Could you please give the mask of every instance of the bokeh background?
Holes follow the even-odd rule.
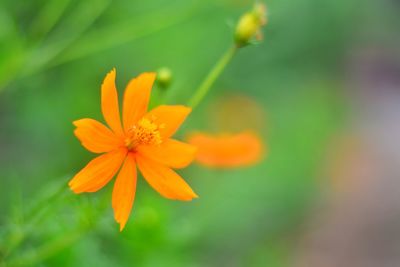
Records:
[[[220,56],[232,43],[234,27],[238,17],[253,6],[253,1],[241,0],[192,1],[184,0],[150,0],[146,1],[110,0],[1,0],[0,5],[0,266],[221,266],[353,266],[399,266],[400,190],[400,52],[400,2],[395,0],[267,0],[269,24],[264,29],[264,41],[241,49],[213,87],[212,91],[192,114],[178,134],[182,139],[192,131],[228,130],[213,114],[226,110],[227,102],[238,103],[237,108],[225,114],[236,130],[252,128],[260,133],[267,148],[263,161],[252,167],[223,170],[208,169],[196,164],[180,172],[201,197],[188,203],[170,201],[162,198],[143,181],[139,182],[133,212],[122,234],[113,220],[110,197],[111,184],[96,194],[75,195],[68,191],[56,191],[94,156],[82,148],[74,136],[72,121],[84,117],[101,118],[99,89],[104,75],[113,67],[117,67],[117,85],[121,94],[128,80],[142,72],[167,67],[173,71],[173,82],[166,92],[155,85],[152,100],[175,104],[184,104]]]

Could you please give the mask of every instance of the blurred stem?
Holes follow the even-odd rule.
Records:
[[[26,266],[34,266],[39,263],[60,251],[68,247],[75,242],[80,238],[82,234],[86,232],[86,228],[82,228],[64,235],[60,238],[46,244],[38,248],[33,251],[26,253],[15,260],[8,263],[5,265],[9,267]]]
[[[62,183],[60,187],[45,199],[38,203],[35,207],[30,210],[26,216],[26,219],[27,221],[32,220],[34,219],[36,215],[40,213],[43,209],[48,207],[49,205],[49,203],[54,203],[54,201],[61,197],[65,192],[67,192],[68,187],[66,184]]]
[[[214,83],[221,74],[233,57],[238,49],[237,46],[233,45],[226,51],[216,64],[211,70],[203,81],[195,91],[195,92],[191,99],[189,100],[188,105],[194,108],[200,103],[209,91]]]
[[[8,238],[8,243],[6,251],[4,253],[4,257],[6,257],[12,253],[16,249],[17,249],[27,236],[31,228],[36,225],[35,219],[38,219],[45,209],[48,209],[54,206],[55,201],[61,197],[67,190],[68,187],[62,182],[62,185],[50,195],[44,199],[31,209],[25,216],[24,223],[27,227],[19,227],[12,232]]]
[[[31,35],[37,38],[39,42],[45,38],[46,36],[53,28],[57,23],[61,17],[63,15],[71,0],[51,0],[46,3],[43,8],[38,14],[31,27]]]
[[[55,255],[61,251],[69,247],[76,242],[86,234],[91,231],[95,229],[100,219],[99,217],[107,210],[109,199],[109,194],[104,194],[97,206],[97,210],[93,209],[95,213],[93,214],[89,213],[85,215],[89,215],[86,222],[81,223],[76,229],[72,231],[62,235],[58,238],[22,254],[23,255],[19,255],[17,259],[13,259],[5,263],[7,267],[35,266],[40,263],[49,258]]]
[[[163,9],[161,12],[155,12],[144,14],[139,17],[133,17],[126,21],[89,32],[74,44],[72,45],[62,54],[49,63],[49,67],[55,66],[87,56],[97,53],[115,46],[130,42],[155,33],[181,23],[191,17],[197,11],[200,2],[196,2],[190,6],[179,9],[175,7],[168,10]],[[107,39],[103,37],[107,35]]]
[[[39,47],[33,47],[29,55],[20,72],[20,77],[25,77],[33,74],[41,70],[52,60],[65,50],[70,45],[78,39],[86,30],[92,26],[95,21],[99,18],[111,3],[111,0],[92,0],[90,1],[81,1],[75,8],[71,15],[64,20],[59,27],[60,30],[55,32],[51,35],[49,35],[45,43]]]
[[[155,33],[181,23],[194,15],[199,8],[201,1],[197,1],[184,8],[170,8],[169,10],[156,13],[146,14],[139,17],[130,18],[129,20],[112,25],[99,29],[95,29],[88,31],[97,18],[103,13],[111,2],[111,0],[100,0],[100,4],[82,3],[80,8],[76,8],[77,12],[73,12],[73,16],[61,21],[63,31],[62,35],[57,29],[48,35],[45,43],[35,47],[27,54],[24,64],[21,64],[17,78],[25,78],[49,68],[56,66],[93,54],[97,53],[112,47],[136,40]],[[75,23],[79,23],[79,30],[75,30]],[[70,0],[63,0],[67,6]],[[0,87],[0,90],[5,87]]]

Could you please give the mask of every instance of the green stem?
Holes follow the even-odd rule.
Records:
[[[17,259],[6,264],[10,267],[25,266],[33,266],[37,264],[59,252],[68,247],[77,241],[86,231],[86,229],[78,229],[78,230],[65,234],[60,238],[50,242],[34,250],[28,252],[22,255]]]
[[[25,77],[35,73],[39,70],[41,70],[50,62],[84,34],[87,29],[89,29],[107,8],[111,4],[111,0],[103,0],[99,1],[81,1],[79,6],[76,6],[72,15],[63,21],[62,26],[62,30],[57,31],[50,35],[46,39],[47,42],[37,48],[33,47],[23,67],[20,71],[19,78]],[[75,25],[79,25],[78,29]]]
[[[214,67],[213,67],[204,80],[197,89],[196,89],[194,94],[190,100],[189,99],[188,105],[194,108],[199,104],[209,91],[216,80],[220,75],[228,64],[235,54],[237,50],[237,46],[231,46],[224,54],[219,60]]]
[[[80,38],[75,44],[73,44],[60,55],[50,62],[49,61],[48,67],[53,67],[71,61],[76,60],[89,55],[97,53],[112,47],[133,41],[158,32],[183,22],[192,16],[198,8],[198,2],[191,6],[181,10],[174,8],[157,13],[145,14],[138,18],[136,16],[124,22],[101,29],[93,30]],[[103,36],[109,36],[105,40]],[[97,41],[102,39],[102,43]]]
[[[11,267],[34,266],[43,261],[51,257],[75,243],[79,240],[86,234],[96,228],[100,219],[99,219],[104,213],[107,210],[109,201],[109,194],[104,194],[100,200],[94,214],[89,214],[89,224],[87,220],[84,222],[74,230],[62,235],[55,239],[36,248],[30,250],[18,256],[18,258],[13,258],[6,262],[3,262],[4,266]],[[1,264],[0,267],[4,267]]]
[[[24,217],[24,221],[25,227],[19,227],[15,230],[13,230],[8,238],[8,245],[6,250],[4,253],[5,258],[9,256],[14,250],[18,248],[33,228],[37,225],[38,221],[37,219],[42,215],[44,211],[50,207],[54,207],[50,204],[54,204],[59,199],[66,193],[68,188],[66,184],[62,183],[60,187],[55,191],[40,202],[29,211]]]
[[[59,21],[62,16],[66,10],[71,0],[51,0],[47,1],[41,11],[40,11],[32,24],[30,31],[32,37],[34,37],[39,44],[47,35]]]
[[[53,204],[56,200],[60,198],[66,193],[69,191],[68,185],[64,182],[60,184],[60,185],[54,192],[40,202],[26,214],[26,221],[29,222],[29,221],[34,219],[36,215],[38,215],[43,209],[48,208],[49,204]]]

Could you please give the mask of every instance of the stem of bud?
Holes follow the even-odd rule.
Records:
[[[199,104],[209,91],[216,80],[218,78],[235,54],[237,50],[237,46],[233,45],[228,49],[218,61],[215,66],[214,66],[200,85],[195,91],[195,92],[191,98],[187,104],[193,108],[194,108]]]

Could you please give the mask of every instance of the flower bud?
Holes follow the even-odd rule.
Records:
[[[258,3],[254,6],[253,10],[246,13],[240,18],[238,23],[236,27],[235,36],[235,41],[238,47],[242,47],[247,45],[255,38],[261,40],[262,38],[261,27],[267,23],[266,12],[266,6],[260,3]]]
[[[172,72],[169,68],[165,67],[161,68],[157,71],[157,82],[160,87],[164,89],[168,88],[172,80]]]

